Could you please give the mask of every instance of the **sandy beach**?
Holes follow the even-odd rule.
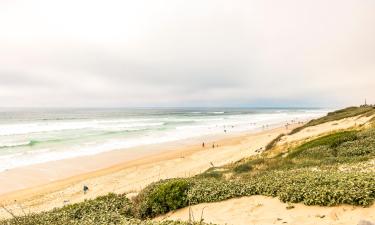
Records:
[[[290,125],[288,130],[283,126],[261,131],[256,131],[203,137],[168,143],[135,148],[130,151],[113,151],[91,156],[82,157],[30,166],[7,171],[0,174],[0,178],[2,183],[0,201],[4,205],[16,215],[21,215],[25,212],[39,212],[92,198],[112,192],[117,193],[125,193],[130,197],[136,195],[142,188],[155,181],[162,179],[192,176],[202,172],[213,166],[221,166],[258,153],[258,151],[280,134],[288,132],[301,124]],[[307,138],[315,137],[335,131],[349,128],[355,126],[366,124],[373,117],[353,117],[308,128],[292,135],[286,135],[280,143],[283,146],[299,142]],[[215,205],[223,204],[227,207],[231,207],[232,202],[244,204],[249,203],[248,197],[238,200],[194,206],[194,210],[199,210],[203,207],[213,208],[212,213],[207,212],[207,218],[215,218]],[[167,217],[171,219],[185,219],[186,209],[182,209]],[[261,197],[265,203],[272,201],[272,207],[285,208],[283,203],[278,200]],[[9,218],[10,214],[1,208],[0,213],[1,218]],[[299,206],[303,212],[312,212],[310,207]],[[293,211],[281,210],[282,216],[286,217]],[[85,195],[82,189],[85,184],[90,188],[89,192]],[[265,217],[270,208],[264,207],[265,211],[258,215]],[[229,210],[226,218],[231,218],[235,212]],[[208,222],[222,222],[218,216],[218,220],[213,219]],[[328,208],[324,209],[317,208],[318,213],[321,209],[325,214]],[[274,215],[269,221],[277,219]],[[254,224],[263,222],[254,220]],[[202,145],[204,140],[206,144],[203,149]],[[237,224],[243,224],[241,219]],[[215,142],[215,148],[211,147]],[[18,191],[10,191],[18,188]],[[251,199],[260,197],[251,197]]]
[[[2,184],[0,190],[0,203],[19,215],[24,211],[37,212],[46,210],[106,194],[109,192],[134,194],[141,189],[152,182],[162,179],[177,177],[187,177],[200,173],[213,166],[220,166],[254,154],[259,149],[264,147],[267,143],[280,134],[289,131],[283,126],[262,131],[255,131],[203,137],[168,143],[140,147],[122,151],[113,151],[100,154],[34,165],[15,169],[0,173],[0,180]],[[82,188],[86,184],[91,190],[84,196]],[[2,209],[0,216],[6,218],[11,216]],[[205,149],[202,146],[202,142],[206,143]],[[289,127],[290,130],[297,125]],[[215,142],[215,148],[211,147]]]

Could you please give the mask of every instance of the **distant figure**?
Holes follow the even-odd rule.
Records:
[[[215,144],[213,142],[212,148],[215,148]]]
[[[202,146],[204,149],[205,147],[205,143],[203,141]]]
[[[84,185],[83,187],[83,191],[85,195],[89,190],[88,186]]]
[[[217,149],[219,146],[217,143],[216,145]]]
[[[224,130],[225,133],[228,131]]]

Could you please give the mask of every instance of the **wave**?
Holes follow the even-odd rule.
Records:
[[[22,124],[18,124],[0,125],[0,136],[20,135],[25,134],[36,133],[51,132],[71,130],[81,130],[85,129],[100,130],[125,129],[140,127],[149,127],[160,126],[164,125],[164,122],[136,122],[131,123],[119,121],[108,122],[98,121],[92,121],[88,122],[67,122],[63,123],[59,122],[53,123],[36,123]]]
[[[230,133],[262,129],[263,125],[279,124],[292,119],[316,117],[317,112],[271,112],[267,111],[260,113],[249,114],[233,113],[229,110],[225,111],[202,111],[200,115],[176,114],[165,114],[158,116],[153,115],[148,118],[137,117],[129,118],[102,118],[80,121],[33,121],[14,124],[0,124],[0,171],[6,169],[44,162],[86,155],[90,155],[112,150],[129,148],[137,146],[166,142],[215,134],[224,134],[224,129]]]
[[[0,143],[0,148],[13,148],[18,147],[33,146],[41,142],[35,140],[31,140],[29,141],[20,142],[10,143],[4,143],[6,144]]]

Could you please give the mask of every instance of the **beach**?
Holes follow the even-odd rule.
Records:
[[[353,127],[366,126],[372,117],[357,116],[329,122],[307,128],[297,133],[289,134],[294,129],[305,124],[298,122],[286,126],[282,124],[268,129],[204,136],[172,142],[136,147],[126,151],[116,150],[93,155],[85,156],[16,168],[0,173],[1,185],[0,201],[2,206],[0,213],[0,218],[12,218],[10,212],[15,215],[21,215],[45,211],[105,195],[111,192],[120,194],[124,193],[130,199],[137,195],[142,189],[151,183],[162,179],[192,177],[203,172],[212,167],[220,167],[260,153],[265,150],[265,146],[281,134],[287,134],[281,139],[276,148],[284,149],[294,145],[317,137]],[[262,196],[251,196],[214,203],[206,203],[195,205],[191,209],[196,218],[204,211],[203,217],[206,221],[221,224],[246,224],[249,220],[254,224],[274,223],[279,225],[286,221],[290,224],[348,224],[358,221],[362,218],[373,219],[373,206],[367,209],[355,206],[344,206],[330,207],[308,206],[301,204],[294,204],[293,209],[289,209],[289,204],[283,203],[278,199]],[[186,220],[190,209],[184,208],[155,218],[155,220]],[[86,194],[82,191],[85,185],[89,189]],[[309,222],[304,219],[310,218]]]
[[[0,173],[0,177],[2,184],[1,189],[0,202],[15,213],[21,216],[23,210],[34,212],[43,211],[92,198],[112,192],[119,193],[126,193],[130,196],[134,195],[141,189],[152,182],[173,177],[188,177],[202,172],[213,166],[221,166],[255,154],[269,142],[280,134],[290,131],[283,126],[262,131],[244,132],[224,135],[208,136],[175,142],[139,147],[130,151],[112,151],[90,156],[86,156],[29,166],[15,169]],[[0,216],[6,218],[11,216],[2,209]],[[89,187],[88,193],[84,194],[82,189],[84,185]],[[202,145],[203,140],[207,143],[203,149]],[[215,143],[215,148],[212,148],[211,143]],[[298,126],[293,124],[289,129]]]

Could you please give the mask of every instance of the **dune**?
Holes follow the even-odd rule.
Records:
[[[292,204],[282,203],[279,199],[265,196],[250,196],[213,203],[206,203],[192,206],[189,208],[184,208],[160,217],[156,218],[157,221],[168,220],[180,220],[185,221],[189,220],[189,211],[196,221],[200,221],[202,217],[204,222],[208,222],[216,224],[247,225],[285,224],[300,225],[300,224],[309,225],[314,225],[318,224],[323,225],[353,225],[357,224],[361,221],[375,221],[375,205],[368,208],[349,206],[324,207],[316,206],[307,206],[303,204]]]

